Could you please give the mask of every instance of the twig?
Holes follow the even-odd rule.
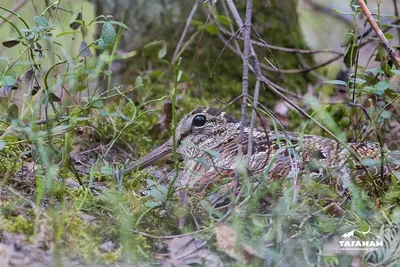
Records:
[[[257,79],[256,83],[254,95],[253,104],[252,109],[253,107],[252,114],[248,135],[248,146],[247,157],[247,161],[246,165],[249,166],[250,166],[251,157],[253,145],[252,141],[253,139],[253,132],[255,125],[255,121],[257,116],[256,109],[257,111],[258,101],[259,91],[260,85],[260,81],[258,80]]]
[[[273,82],[272,82],[260,73],[259,74],[260,64],[252,46],[251,45],[251,49],[253,57],[253,66],[256,66],[251,68],[256,74],[257,79],[263,83],[265,88],[270,90],[280,97],[299,112],[301,114],[305,117],[312,121],[347,150],[354,158],[357,162],[361,162],[361,160],[357,154],[349,148],[347,144],[342,140],[335,136],[332,132],[301,108],[278,89]],[[226,0],[238,27],[243,27],[243,23],[237,10],[235,5],[233,4],[232,0]]]
[[[177,59],[177,55],[182,45],[184,39],[190,26],[190,23],[197,9],[199,0],[196,0],[188,17],[183,31],[179,41],[173,55],[171,62],[171,64],[174,64]]]
[[[399,13],[397,5],[397,0],[392,0],[393,2],[394,9],[394,13],[396,17],[399,17]],[[397,28],[397,32],[399,40],[400,43],[400,28]]]
[[[326,61],[316,65],[309,67],[301,69],[277,69],[269,67],[265,64],[260,64],[261,67],[266,70],[279,73],[286,74],[299,74],[309,72],[316,69],[323,67],[343,57],[343,54],[340,54]]]
[[[203,37],[205,31],[210,19],[211,15],[216,3],[216,1],[213,1],[213,2],[210,13],[209,14],[207,17],[206,21],[203,28],[201,35],[194,54],[193,61],[196,61],[199,48],[200,48],[200,44]]]
[[[387,52],[389,56],[394,62],[397,66],[398,67],[400,67],[400,57],[399,57],[391,46],[389,42],[386,38],[376,22],[373,17],[364,0],[357,0],[360,7],[362,11],[366,17],[368,21],[380,40],[384,48]]]
[[[398,18],[396,19],[389,23],[390,24],[385,26],[387,27],[383,29],[382,32],[385,33],[389,31],[389,30],[393,28],[394,27],[390,25],[395,25],[400,23],[400,18]],[[371,39],[377,37],[376,33],[375,35],[370,37],[372,38],[367,41],[364,42],[360,45],[360,49],[361,48],[375,40]],[[361,37],[362,36],[357,37],[360,39]],[[372,26],[371,29],[372,31]],[[368,30],[367,32],[369,32]]]
[[[252,5],[252,0],[247,0],[246,10],[245,17],[245,22],[242,30],[243,34],[244,41],[243,58],[243,66],[242,89],[242,94],[243,96],[241,108],[241,119],[240,132],[238,137],[238,141],[239,145],[238,150],[239,157],[243,156],[243,143],[244,127],[246,120],[247,101],[248,95],[248,91],[249,69],[249,61],[251,42],[250,43],[251,27]]]
[[[265,47],[274,50],[291,53],[311,54],[324,53],[330,53],[339,55],[343,55],[343,53],[341,52],[336,51],[328,49],[311,50],[305,49],[292,48],[282,47],[270,44],[269,44],[264,40],[260,38],[257,36],[254,37],[258,39],[258,41],[252,40],[251,41],[252,44],[262,47]],[[232,36],[232,32],[228,31],[227,29],[220,25],[218,25],[221,33]],[[240,36],[237,36],[238,39],[244,39]]]

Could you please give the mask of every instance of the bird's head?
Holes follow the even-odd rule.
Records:
[[[239,127],[239,121],[235,120],[232,116],[225,112],[209,107],[201,107],[194,110],[182,118],[176,127],[175,138],[178,151],[181,155],[186,156],[192,152],[197,150],[211,150],[232,136]],[[128,172],[134,169],[138,168],[142,169],[170,156],[173,152],[173,140],[171,137],[169,140],[136,162],[125,171]]]

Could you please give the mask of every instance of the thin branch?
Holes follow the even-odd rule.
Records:
[[[243,60],[243,67],[242,88],[242,92],[243,96],[241,108],[241,122],[240,131],[238,139],[239,147],[238,149],[239,153],[239,157],[243,155],[243,143],[244,127],[246,120],[247,101],[248,95],[249,66],[249,61],[251,42],[250,43],[251,29],[252,5],[252,0],[247,0],[245,19],[245,23],[242,30],[242,34],[244,39]],[[234,3],[230,1],[229,5]]]
[[[393,2],[394,9],[394,13],[396,17],[399,17],[399,13],[397,5],[397,0],[392,0]],[[400,28],[397,28],[397,33],[399,41],[400,41]]]
[[[360,7],[362,11],[366,17],[368,21],[380,40],[384,48],[387,52],[389,56],[394,62],[397,66],[398,67],[400,67],[400,57],[399,57],[391,46],[389,42],[384,35],[384,34],[374,19],[364,0],[357,0]]]
[[[309,67],[301,69],[277,69],[270,67],[269,67],[265,64],[260,64],[263,69],[273,72],[281,73],[286,74],[295,74],[306,73],[311,71],[325,66],[343,57],[343,54],[339,55],[338,55],[326,61],[316,65]]]
[[[255,121],[257,116],[256,109],[257,111],[258,101],[259,91],[260,85],[260,81],[257,80],[256,83],[253,102],[252,109],[253,107],[251,120],[248,135],[248,146],[247,157],[247,161],[246,165],[249,166],[250,166],[251,157],[253,145],[252,139],[253,141],[253,132],[255,125]]]
[[[312,121],[318,126],[326,132],[331,138],[335,140],[347,150],[350,154],[357,162],[361,162],[361,160],[355,152],[349,148],[347,143],[337,137],[328,129],[322,124],[316,120],[310,115],[290,99],[287,96],[280,92],[273,82],[268,79],[260,73],[260,64],[252,46],[250,48],[252,53],[253,59],[253,65],[250,69],[256,73],[257,80],[261,81],[264,85],[264,87],[269,89],[285,101],[294,108],[301,114],[305,117]],[[238,27],[243,27],[243,23],[237,10],[235,5],[233,4],[232,0],[226,0],[231,11],[234,17]]]
[[[196,0],[188,17],[183,31],[177,46],[174,52],[171,63],[174,64],[177,59],[177,55],[182,45],[184,39],[190,26],[191,21],[198,7],[198,4],[199,0]]]
[[[400,23],[400,18],[398,18],[394,20],[387,25],[386,26],[382,31],[384,33],[385,33],[392,29],[394,27],[390,25],[396,25]],[[375,40],[371,38],[375,38],[377,37],[376,33],[373,37],[372,35],[369,40],[364,42],[360,45],[360,49],[361,48],[370,43],[374,41]],[[357,37],[360,39],[362,36]],[[372,26],[370,29],[372,30]],[[367,32],[369,33],[369,29]]]
[[[199,41],[194,54],[193,61],[196,61],[199,48],[200,48],[200,44],[202,40],[204,33],[208,24],[212,14],[212,12],[216,4],[216,1],[213,1],[213,2],[210,13],[208,15],[205,23],[201,34],[200,37]]]
[[[328,49],[311,50],[305,49],[290,48],[277,46],[275,45],[269,44],[264,40],[256,36],[255,36],[258,40],[259,41],[251,40],[252,45],[253,44],[261,47],[265,47],[274,50],[291,53],[311,54],[324,53],[330,53],[340,55],[344,54],[341,52],[336,51]],[[232,35],[232,33],[222,26],[219,25],[219,30],[223,33],[227,35]],[[244,39],[240,36],[236,37],[242,40]]]

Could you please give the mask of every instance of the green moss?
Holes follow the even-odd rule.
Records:
[[[20,215],[19,215],[15,217],[9,217],[8,219],[0,217],[0,229],[8,232],[19,233],[28,234],[32,234],[33,232],[33,226],[30,220],[27,220],[24,216]]]
[[[121,258],[122,253],[122,249],[120,247],[119,249],[103,253],[100,254],[101,260],[104,264],[110,264],[119,261]]]

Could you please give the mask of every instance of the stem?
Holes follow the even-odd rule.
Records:
[[[384,48],[387,52],[388,53],[390,58],[393,60],[397,67],[400,67],[400,57],[399,57],[391,46],[389,42],[386,38],[384,34],[374,19],[364,0],[357,0],[360,7],[362,11],[366,17],[372,28],[375,32],[380,40]]]

